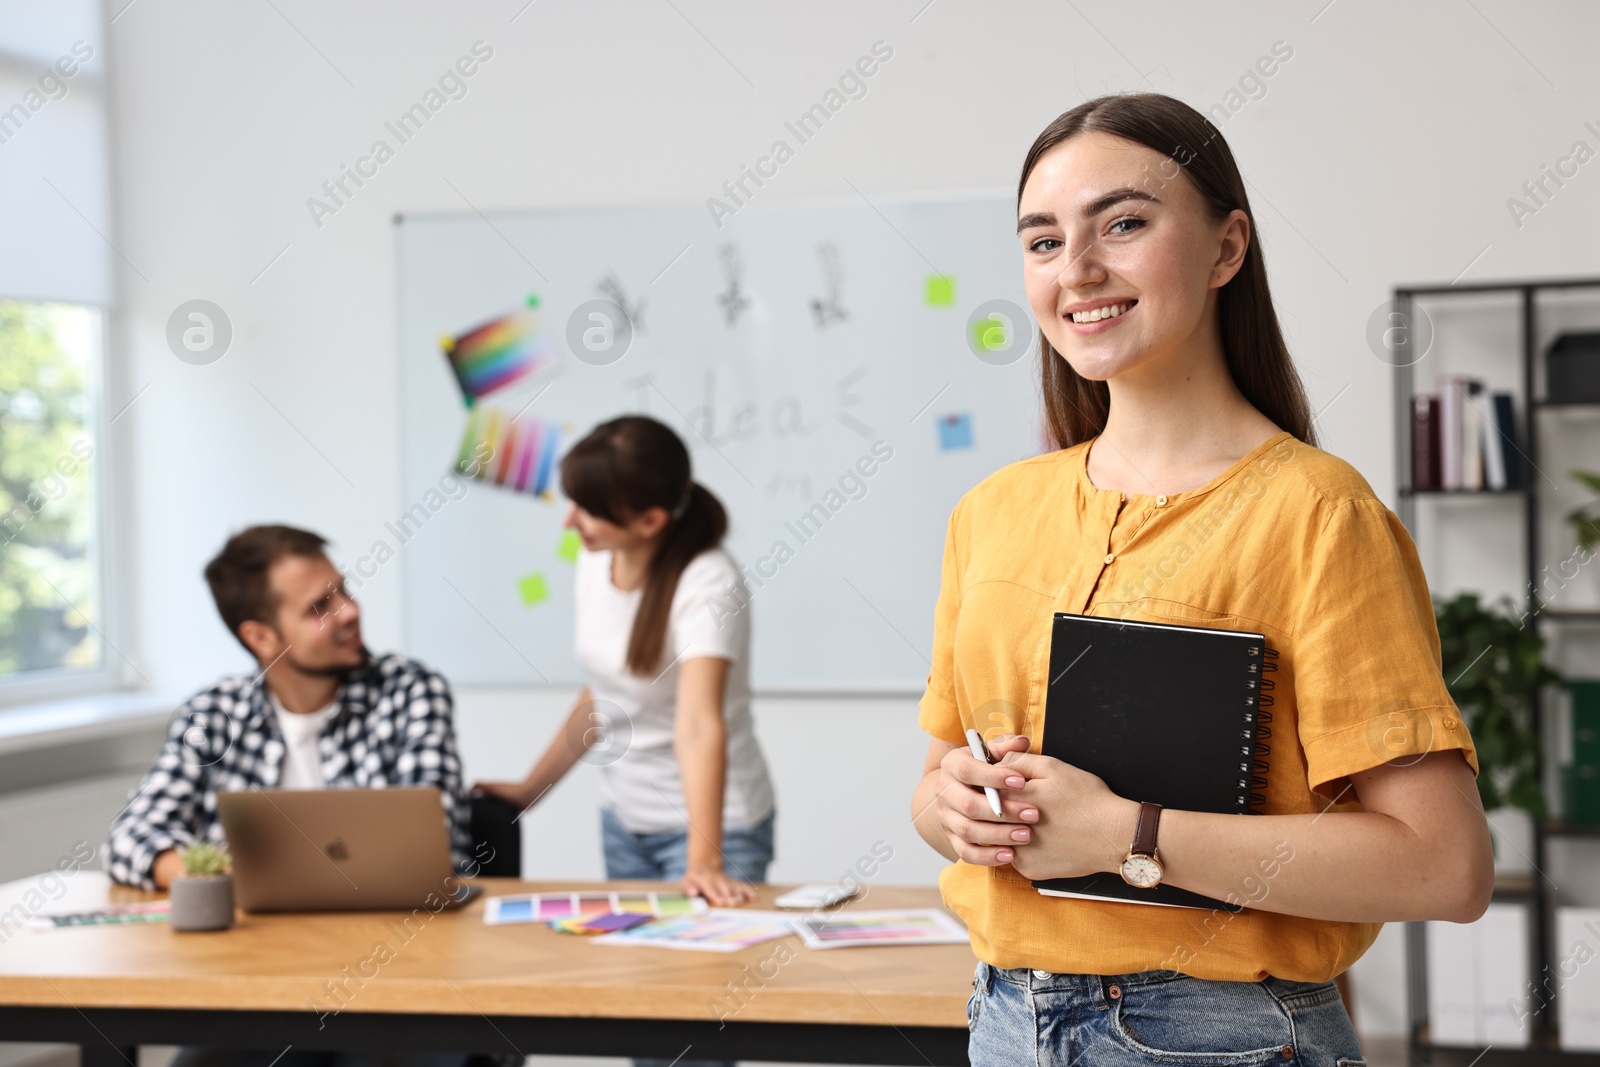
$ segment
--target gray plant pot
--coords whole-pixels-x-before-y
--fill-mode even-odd
[[[174,931],[208,931],[226,929],[234,924],[233,884],[231,874],[206,876],[179,875],[173,879],[170,888],[169,925]]]

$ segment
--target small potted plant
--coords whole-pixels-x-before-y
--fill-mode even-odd
[[[180,849],[179,854],[183,864],[183,872],[173,878],[170,888],[169,924],[174,931],[206,931],[228,929],[234,923],[234,898],[229,856],[223,848],[208,842],[199,842]]]

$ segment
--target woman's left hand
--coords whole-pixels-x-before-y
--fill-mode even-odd
[[[681,885],[688,896],[703,896],[712,906],[736,906],[751,902],[756,898],[756,892],[749,883],[730,876],[723,870],[706,866],[691,866],[682,878]]]
[[[1012,752],[998,762],[1018,772],[1027,782],[1022,790],[1005,790],[1006,795],[1029,801],[1040,811],[1039,821],[1031,827],[1031,840],[1017,845],[1012,866],[1020,876],[1034,879],[1077,877],[1119,869],[1133,836],[1139,808],[1136,802],[1119,797],[1099,777],[1061,760],[1038,754]]]

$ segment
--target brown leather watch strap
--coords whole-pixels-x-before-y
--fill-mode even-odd
[[[1156,855],[1157,828],[1162,808],[1157,804],[1144,801],[1141,805],[1135,833],[1131,848],[1132,854]]]

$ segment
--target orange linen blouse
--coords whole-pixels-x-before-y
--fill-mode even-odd
[[[1263,815],[1361,810],[1347,776],[1410,755],[1457,748],[1477,774],[1476,750],[1442,679],[1439,638],[1426,581],[1409,533],[1352,466],[1281,431],[1203,487],[1164,496],[1127,495],[1093,486],[1085,468],[1092,441],[1008,465],[967,492],[951,514],[944,553],[932,661],[918,722],[930,735],[960,746],[969,725],[988,738],[1002,732],[1025,734],[1036,752],[1042,738],[1052,614],[1065,612],[1261,632],[1278,655]],[[1324,981],[1344,971],[1372,944],[1382,924],[1318,920],[1250,909],[1232,913],[1042,896],[1009,865],[995,868],[958,862],[944,869],[939,882],[945,903],[968,923],[976,955],[994,966],[1104,975],[1171,969],[1206,979]],[[1269,881],[1281,856],[1265,857],[1261,871],[1242,873],[1240,899],[1252,897],[1244,878]]]

